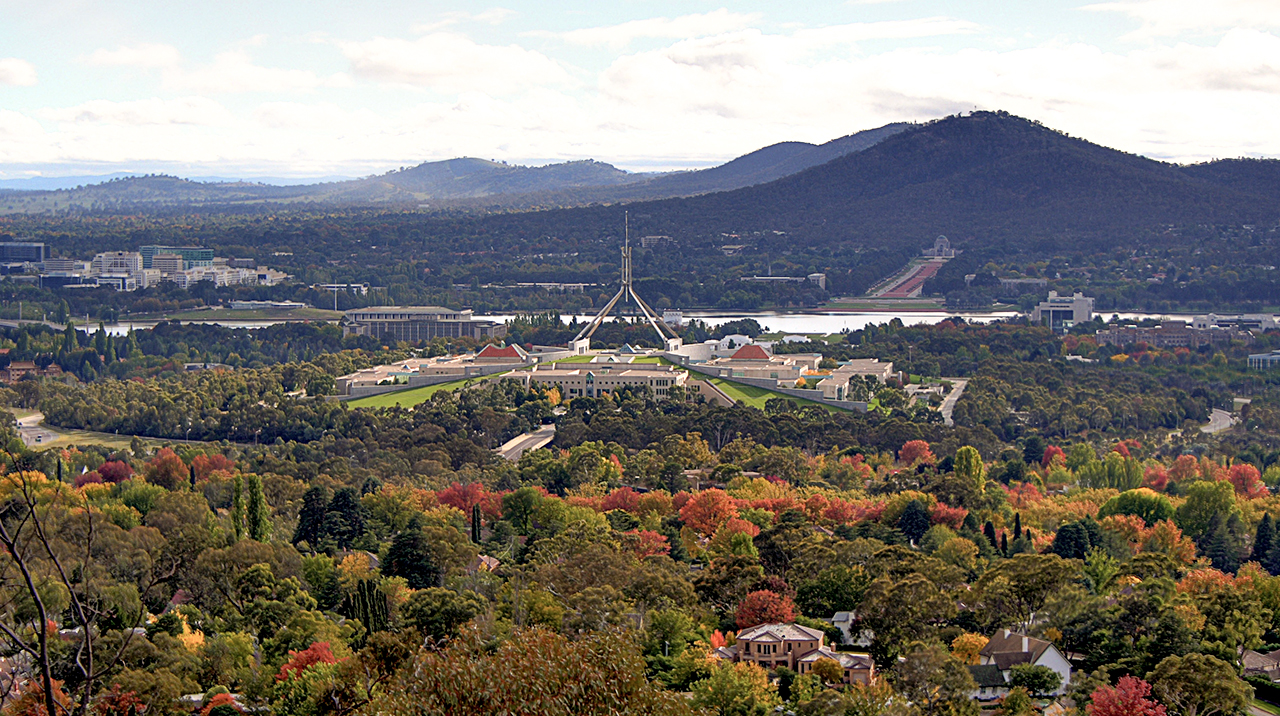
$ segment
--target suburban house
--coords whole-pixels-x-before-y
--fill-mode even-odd
[[[837,652],[824,646],[825,633],[820,630],[794,624],[763,624],[739,631],[736,644],[718,648],[711,653],[713,657],[735,661],[753,663],[766,669],[786,667],[803,674],[808,673],[819,659],[827,658],[840,663],[844,671],[844,683],[871,683],[875,677],[874,663],[869,655]]]
[[[34,362],[28,361],[12,361],[0,374],[0,382],[11,383],[17,382],[28,375],[40,376],[41,372]]]
[[[875,677],[874,662],[868,654],[837,652],[823,647],[800,658],[798,664],[797,672],[801,674],[807,674],[818,660],[823,658],[835,661],[841,665],[844,674],[842,683],[847,684],[858,683],[868,685],[874,681]]]
[[[1251,650],[1246,650],[1243,655],[1243,672],[1245,676],[1256,676],[1266,678],[1273,682],[1280,681],[1280,650],[1263,653]]]
[[[979,687],[972,697],[982,700],[995,699],[1007,693],[1012,667],[1023,664],[1048,667],[1062,678],[1058,689],[1050,694],[1055,696],[1064,694],[1070,682],[1071,667],[1069,662],[1057,647],[1046,641],[1004,629],[992,637],[979,653],[979,665],[968,667]]]

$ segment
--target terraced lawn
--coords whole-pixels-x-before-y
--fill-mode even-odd
[[[740,403],[763,410],[767,400],[777,397],[795,401],[799,406],[810,405],[821,407],[831,412],[843,411],[843,409],[773,391],[755,386],[738,383],[716,377],[704,377],[731,398]]]
[[[471,378],[433,385],[414,388],[355,399],[347,403],[353,408],[376,407],[391,407],[398,405],[408,408],[416,405],[429,399],[436,393],[443,390],[454,390],[465,386],[469,381],[473,383],[481,379]],[[485,379],[494,379],[506,373],[485,377]]]

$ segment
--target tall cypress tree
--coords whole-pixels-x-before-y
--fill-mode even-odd
[[[1022,537],[1023,532],[1020,513],[1016,513],[1015,516],[1014,539],[1016,540]]]
[[[1250,560],[1265,566],[1267,561],[1267,556],[1275,541],[1275,531],[1274,522],[1268,512],[1264,516],[1259,524],[1254,541]]]
[[[983,529],[983,533],[991,545],[992,549],[998,549],[999,547],[997,542],[995,529],[993,523],[989,520],[985,522]]]
[[[403,577],[412,589],[423,589],[438,586],[439,570],[432,560],[428,538],[423,530],[419,518],[415,515],[404,530],[396,534],[388,549],[384,573],[390,576]]]
[[[268,542],[271,534],[270,507],[265,498],[261,476],[254,474],[250,474],[247,479],[248,495],[246,510],[246,520],[250,538],[259,542]]]
[[[471,539],[473,543],[479,544],[481,540],[481,514],[479,505],[477,504],[472,506],[471,523]]]
[[[244,497],[244,485],[241,475],[236,474],[233,479],[232,521],[236,540],[240,541],[243,537],[244,519],[245,512]]]

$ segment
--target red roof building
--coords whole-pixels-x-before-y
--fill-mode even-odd
[[[768,361],[772,357],[761,346],[754,344],[748,344],[736,351],[731,358],[731,360],[759,360]]]
[[[510,362],[522,362],[527,360],[527,353],[517,345],[504,345],[502,346],[491,344],[484,347],[476,356],[475,361]]]

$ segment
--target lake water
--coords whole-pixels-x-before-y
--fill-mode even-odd
[[[918,311],[836,311],[801,313],[768,311],[758,312],[734,312],[689,311],[682,313],[686,321],[697,319],[715,327],[728,322],[750,318],[755,320],[768,331],[801,334],[829,334],[838,333],[845,329],[858,330],[872,324],[884,324],[897,317],[906,325],[934,324],[948,318],[961,317],[967,321],[980,323],[1009,318],[1020,315],[1015,311],[979,312]],[[1106,312],[1099,314],[1108,321],[1113,314],[1124,320],[1136,321],[1151,318],[1165,318],[1190,321],[1193,315],[1139,313],[1131,312]],[[264,328],[282,321],[215,321],[199,322],[235,328]],[[131,327],[140,330],[153,327],[155,322],[125,323],[107,326],[108,334],[126,335]],[[590,321],[595,314],[561,315],[566,324],[576,318],[580,322]],[[493,314],[476,317],[489,320],[504,321],[514,318],[514,314]],[[91,332],[96,331],[96,323],[79,328]]]

